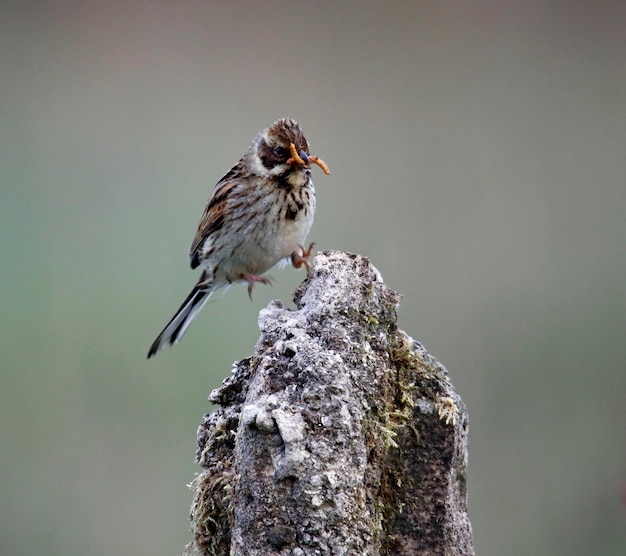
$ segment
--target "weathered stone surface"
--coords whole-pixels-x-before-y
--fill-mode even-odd
[[[234,365],[233,373],[209,398],[220,407],[204,417],[198,431],[197,458],[204,470],[194,482],[195,497],[191,515],[194,541],[188,548],[189,553],[242,556],[385,555],[473,554],[471,529],[466,509],[467,414],[442,365],[395,325],[399,296],[387,288],[377,270],[363,257],[340,252],[321,252],[316,258],[310,275],[294,294],[297,310],[289,310],[276,300],[259,314],[260,337],[253,356]]]

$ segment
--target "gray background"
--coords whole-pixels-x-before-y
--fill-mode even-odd
[[[273,269],[274,287],[258,286],[251,304],[243,287],[235,287],[205,308],[181,344],[147,362],[146,350],[198,277],[188,269],[187,251],[206,199],[215,182],[236,162],[255,133],[279,117],[298,118],[315,152],[330,165],[331,177],[314,168],[318,200],[317,218],[310,237],[322,249],[347,250],[369,256],[392,288],[403,294],[399,324],[445,364],[470,413],[469,507],[478,555],[626,554],[626,524],[620,493],[626,483],[626,259],[626,2],[446,1],[433,2],[3,2],[0,9],[0,239],[2,243],[0,421],[0,553],[8,555],[173,555],[189,540],[188,523],[196,425],[210,406],[206,395],[230,373],[231,363],[253,351],[258,310],[278,296],[287,302],[304,273]]]

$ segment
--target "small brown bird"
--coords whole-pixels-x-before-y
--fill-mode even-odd
[[[174,316],[154,342],[148,353],[148,358],[154,355],[166,344],[174,344],[179,341],[195,316],[206,302],[212,292],[236,282],[247,282],[250,297],[255,282],[270,283],[262,274],[283,259],[289,258],[295,268],[305,267],[310,270],[309,259],[313,244],[305,249],[305,241],[312,225],[316,205],[315,192],[311,176],[311,164],[318,164],[326,174],[330,173],[325,163],[317,157],[309,154],[309,145],[298,123],[291,119],[285,118],[277,121],[256,136],[241,159],[217,184],[208,200],[190,249],[191,268],[204,267],[200,278]]]

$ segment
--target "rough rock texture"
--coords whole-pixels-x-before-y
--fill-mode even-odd
[[[395,326],[399,295],[387,288],[377,270],[363,257],[340,252],[324,252],[316,256],[311,274],[294,294],[297,310],[289,310],[276,300],[259,314],[261,334],[253,356],[235,364],[232,375],[209,398],[220,407],[204,417],[199,428],[197,458],[204,470],[193,483],[195,495],[191,514],[194,539],[187,552],[205,555],[261,556],[358,555],[473,555],[471,528],[466,509],[467,419],[466,409],[453,389],[445,369],[416,342]]]

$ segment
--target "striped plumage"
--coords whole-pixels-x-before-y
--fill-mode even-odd
[[[190,249],[191,268],[203,267],[202,275],[177,312],[151,346],[147,357],[155,355],[165,344],[174,344],[178,342],[195,316],[215,290],[236,282],[247,281],[250,296],[255,282],[270,283],[262,274],[283,259],[290,258],[294,267],[309,266],[310,247],[305,249],[305,241],[313,222],[315,207],[315,192],[311,177],[310,163],[317,163],[328,174],[327,168],[321,160],[309,154],[309,145],[299,125],[294,120],[286,118],[277,121],[256,136],[241,159],[217,184],[208,200]]]

